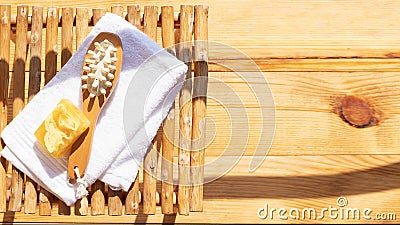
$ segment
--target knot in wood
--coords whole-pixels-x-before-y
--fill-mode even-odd
[[[376,124],[377,120],[374,114],[374,110],[372,106],[365,100],[361,98],[353,96],[346,96],[341,99],[339,114],[344,121],[355,127],[359,128],[363,128],[371,126]]]

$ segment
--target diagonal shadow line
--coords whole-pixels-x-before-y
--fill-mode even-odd
[[[273,177],[263,176],[224,176],[204,186],[204,199],[241,198],[273,198],[277,199],[284,198],[309,198],[332,197],[337,197],[343,195],[357,195],[383,191],[400,188],[400,162],[383,166],[362,170],[352,172],[328,175],[306,176]]]
[[[14,222],[15,216],[15,212],[11,211],[6,210],[8,211],[4,212],[3,221],[2,219],[1,224],[13,224]],[[7,207],[5,208],[9,209],[8,208],[9,203],[7,201]]]
[[[177,215],[176,213],[174,214],[165,214],[163,215],[163,219],[162,224],[175,224],[176,219]]]

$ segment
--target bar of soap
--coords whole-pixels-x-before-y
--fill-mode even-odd
[[[46,151],[51,155],[56,158],[60,158],[68,152],[71,148],[73,144],[85,130],[89,127],[90,123],[88,119],[78,107],[74,105],[71,101],[66,99],[62,99],[55,108],[47,117],[35,132],[35,135],[39,142]]]

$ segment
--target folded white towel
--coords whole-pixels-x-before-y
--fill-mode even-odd
[[[5,129],[1,135],[7,147],[0,153],[9,161],[28,176],[69,205],[73,204],[78,198],[77,193],[78,185],[71,185],[67,178],[67,157],[56,159],[44,152],[38,145],[34,133],[45,118],[54,108],[61,99],[68,99],[81,108],[81,73],[83,61],[86,52],[92,40],[101,32],[111,32],[117,34],[121,39],[124,52],[123,62],[118,82],[111,96],[99,115],[94,134],[91,154],[84,178],[86,187],[99,179],[115,188],[127,190],[135,179],[140,165],[149,146],[181,86],[187,69],[186,65],[167,52],[136,28],[121,18],[113,14],[108,13],[101,18],[80,47],[69,61],[57,74],[33,99],[24,109]]]

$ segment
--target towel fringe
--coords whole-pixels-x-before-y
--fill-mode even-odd
[[[74,170],[76,177],[77,177],[76,182],[78,184],[78,188],[77,191],[76,196],[78,199],[82,199],[84,197],[88,195],[88,190],[87,192],[85,183],[86,185],[85,179],[80,177],[80,172],[78,167],[75,167]]]

